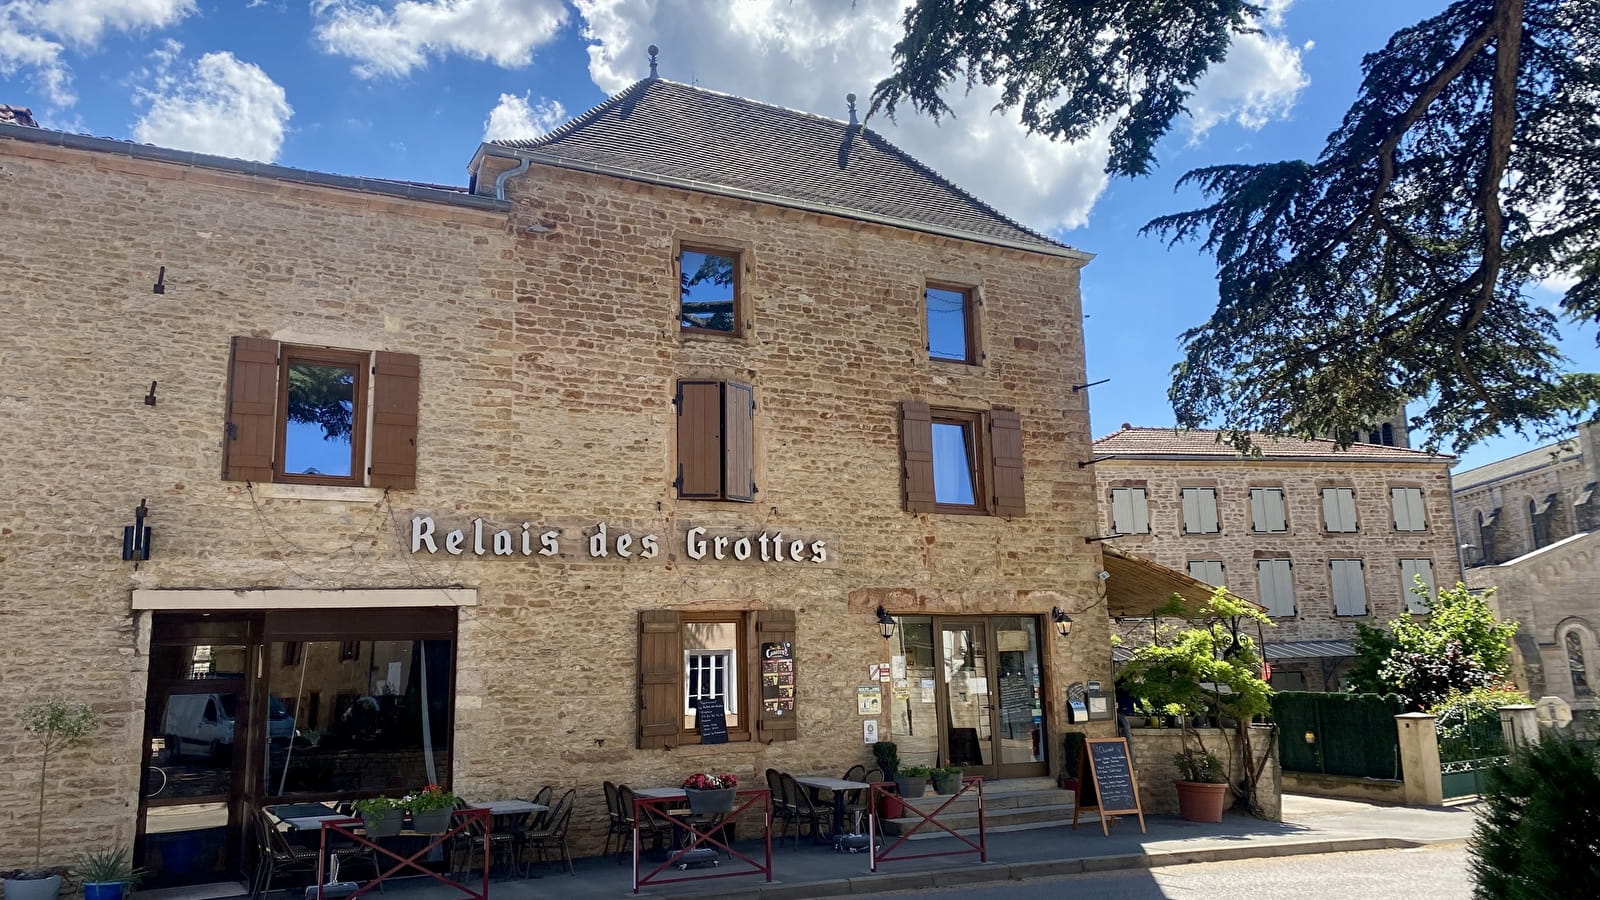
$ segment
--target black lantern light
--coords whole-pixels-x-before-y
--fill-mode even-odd
[[[152,528],[144,524],[148,513],[146,502],[143,497],[135,512],[135,524],[123,528],[123,543],[122,560],[136,563],[149,559]]]
[[[1058,607],[1053,607],[1051,614],[1051,619],[1055,626],[1058,635],[1062,637],[1068,637],[1071,631],[1072,623],[1071,617]]]
[[[897,625],[896,620],[887,613],[883,606],[879,605],[876,611],[876,620],[882,636],[886,641],[890,640],[893,636]]]

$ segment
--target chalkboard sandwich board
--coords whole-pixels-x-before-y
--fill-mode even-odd
[[[699,734],[701,744],[717,744],[726,743],[728,739],[725,706],[723,699],[719,697],[698,698],[695,707],[695,724]]]
[[[1138,785],[1131,762],[1128,745],[1125,738],[1089,738],[1083,744],[1078,763],[1079,797],[1075,805],[1072,828],[1076,829],[1080,813],[1093,810],[1098,812],[1103,834],[1109,836],[1109,817],[1123,814],[1137,814],[1142,834],[1147,832],[1138,795]],[[1086,786],[1093,785],[1096,805],[1085,805]]]

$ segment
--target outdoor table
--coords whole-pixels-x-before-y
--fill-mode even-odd
[[[866,790],[872,786],[868,783],[852,781],[823,776],[795,776],[794,780],[797,784],[811,789],[813,798],[816,799],[818,790],[827,790],[832,792],[833,806],[833,835],[844,833],[845,795],[847,791]]]
[[[772,816],[771,794],[766,788],[742,788],[735,791],[735,807],[725,816],[715,816],[703,822],[686,816],[678,817],[678,807],[687,807],[687,794],[681,787],[640,788],[634,791],[633,826],[633,893],[638,895],[640,886],[645,885],[762,874],[769,884],[772,880],[771,832]],[[670,817],[674,824],[674,848],[664,861],[647,873],[641,874],[640,822],[647,816],[647,811]],[[726,822],[756,808],[763,812],[764,854],[761,859],[754,858],[734,848],[727,842],[721,826]],[[744,869],[673,878],[661,878],[664,872],[676,864],[683,871],[691,864],[689,854],[702,847],[721,850],[746,865]],[[713,868],[720,867],[720,860],[714,857],[711,862]]]
[[[476,900],[489,900],[490,848],[487,838],[491,831],[492,816],[488,808],[476,807],[453,810],[451,827],[441,834],[422,834],[403,830],[399,836],[429,838],[423,847],[406,856],[366,837],[361,818],[343,817],[325,819],[320,823],[321,845],[318,859],[316,900],[323,900],[326,883],[326,862],[329,856],[329,836],[330,832],[395,861],[394,865],[378,873],[377,877],[361,885],[349,898],[359,897],[392,877],[412,874],[409,870],[425,875]],[[481,829],[484,836],[481,872],[481,889],[477,890],[428,868],[418,861],[431,851],[475,826]]]

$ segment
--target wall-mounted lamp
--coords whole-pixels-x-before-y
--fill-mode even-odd
[[[135,524],[123,528],[123,545],[122,560],[137,563],[148,559],[149,555],[152,529],[144,524],[148,513],[146,502],[143,497],[135,512]]]
[[[164,282],[165,266],[159,268],[158,278],[152,288],[154,294],[164,294],[167,290]]]
[[[156,393],[157,381],[152,381],[148,392],[144,399],[144,404],[150,406],[155,406],[157,403]]]
[[[876,611],[876,621],[879,627],[881,636],[887,641],[893,637],[897,625],[896,620],[887,613],[883,606],[879,605]]]
[[[1064,638],[1070,636],[1072,625],[1072,621],[1069,615],[1058,607],[1053,607],[1051,614],[1051,619],[1055,626],[1058,635]]]

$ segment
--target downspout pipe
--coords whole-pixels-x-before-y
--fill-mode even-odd
[[[526,156],[508,151],[487,143],[480,146],[479,152],[480,156],[514,160],[518,165],[499,174],[495,180],[495,199],[502,201],[506,200],[505,190],[507,182],[513,177],[520,176],[528,171],[533,160]]]

